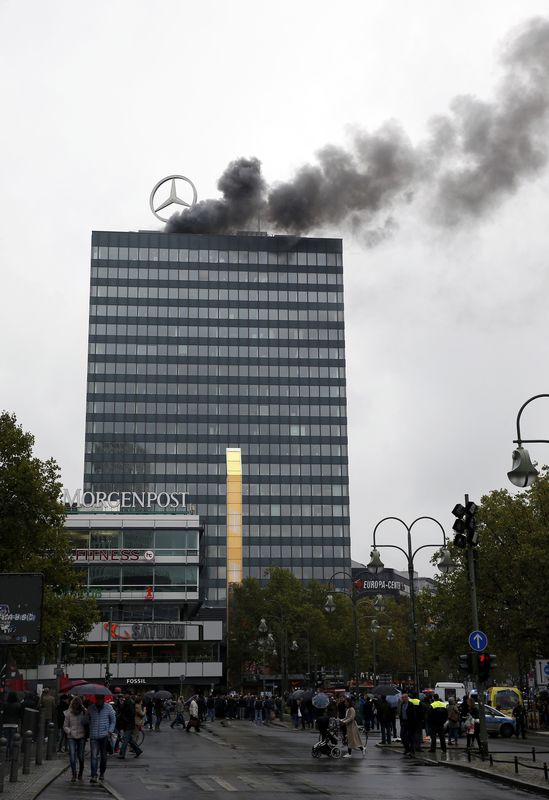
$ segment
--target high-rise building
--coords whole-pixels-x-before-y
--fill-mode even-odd
[[[241,448],[242,459],[243,574],[261,578],[272,564],[287,567],[300,578],[327,580],[350,565],[349,508],[342,249],[342,240],[249,234],[235,235],[195,235],[148,232],[93,232],[92,245],[84,489],[93,491],[186,492],[205,526],[206,568],[201,585],[208,605],[226,604],[226,448]]]

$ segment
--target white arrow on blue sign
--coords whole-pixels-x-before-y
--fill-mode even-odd
[[[485,650],[488,645],[487,635],[483,632],[479,630],[473,630],[469,635],[468,642],[471,649],[477,652],[481,652]]]

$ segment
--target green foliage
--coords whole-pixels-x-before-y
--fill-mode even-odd
[[[373,642],[370,628],[371,618],[375,616],[382,627],[376,637],[377,655],[377,671],[410,673],[411,658],[409,643],[409,607],[407,603],[388,602],[385,612],[376,612],[370,599],[353,594],[350,587],[346,593],[333,591],[324,584],[314,581],[303,583],[289,571],[278,567],[269,569],[269,580],[263,584],[252,578],[245,579],[242,584],[233,588],[229,602],[229,671],[232,685],[237,685],[242,675],[260,671],[264,665],[276,672],[281,672],[281,642],[288,641],[288,672],[304,674],[322,667],[330,671],[341,671],[350,676],[354,670],[354,621],[352,596],[356,602],[359,654],[359,671],[370,672],[373,666]],[[276,645],[276,656],[262,649],[258,626],[264,617]],[[332,594],[335,605],[334,613],[326,613],[325,608],[328,593]],[[388,627],[393,628],[394,638],[390,643],[386,636]],[[294,639],[298,647],[292,651],[290,646]]]
[[[517,682],[537,657],[543,657],[549,650],[549,617],[545,611],[545,600],[547,596],[547,565],[549,561],[549,474],[545,469],[532,486],[522,492],[512,495],[505,490],[496,490],[483,497],[478,515],[480,540],[476,553],[477,589],[480,626],[488,634],[490,652],[498,654],[498,669],[495,678],[501,681],[510,673]],[[422,613],[432,627],[426,638],[426,654],[444,675],[449,671],[457,672],[457,655],[467,651],[467,636],[472,628],[466,563],[463,551],[452,547],[452,555],[460,565],[453,574],[437,577],[437,594],[423,598]]]
[[[98,617],[95,602],[82,595],[79,575],[73,566],[70,544],[64,529],[64,507],[60,502],[61,484],[58,465],[53,459],[42,461],[31,454],[35,438],[21,429],[13,415],[3,411],[0,415],[0,563],[2,572],[32,572],[43,573],[45,586],[43,611],[42,638],[39,654],[48,657],[55,656],[58,641],[62,638],[78,641],[84,637]],[[35,658],[37,654],[28,648],[19,648],[14,651],[19,661]]]

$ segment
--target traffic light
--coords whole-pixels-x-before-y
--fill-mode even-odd
[[[473,658],[472,653],[467,653],[459,656],[459,667],[460,671],[470,676],[473,672]]]
[[[494,671],[497,667],[497,656],[494,654],[490,654],[489,657],[489,664],[490,672]]]
[[[478,544],[478,539],[477,524],[475,516],[478,507],[473,501],[469,501],[465,506],[458,504],[453,508],[452,512],[456,519],[453,525],[454,535],[454,545],[460,548],[464,548],[468,545],[474,546]]]
[[[490,654],[481,653],[478,657],[478,677],[480,682],[485,683],[489,679],[490,671]]]

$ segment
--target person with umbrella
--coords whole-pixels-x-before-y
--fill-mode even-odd
[[[356,720],[356,713],[353,704],[353,700],[350,696],[345,699],[345,708],[346,712],[345,716],[341,721],[341,725],[345,725],[348,752],[342,758],[351,758],[353,749],[360,749],[363,757],[367,754],[361,739],[360,734]]]
[[[110,694],[110,690],[105,687],[96,687],[95,698],[95,703],[90,705],[88,711],[89,723],[91,774],[90,783],[95,784],[98,779],[98,760],[99,762],[99,780],[103,782],[107,764],[107,743],[110,736],[115,731],[116,717],[111,704],[105,704],[105,695]],[[85,687],[76,687],[80,690]],[[98,688],[102,693],[96,692]],[[89,692],[77,692],[85,694]]]

